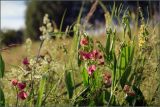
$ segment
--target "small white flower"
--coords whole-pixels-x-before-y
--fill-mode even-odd
[[[45,14],[43,21],[44,24],[47,24],[49,22],[48,15],[49,14]]]
[[[45,40],[45,36],[40,36],[40,40]]]
[[[31,66],[35,64],[37,62],[33,59],[30,59],[30,64]]]
[[[51,25],[51,23],[47,23],[47,28],[53,27]]]

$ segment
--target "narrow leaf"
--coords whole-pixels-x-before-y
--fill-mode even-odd
[[[45,91],[46,77],[42,77],[42,79],[41,79],[39,88],[38,97],[36,105],[36,107],[41,107],[42,103],[42,99],[44,91]]]
[[[5,105],[5,100],[3,91],[0,86],[0,107],[4,107]]]
[[[65,81],[67,89],[68,95],[69,93],[69,98],[72,98],[73,94],[74,87],[73,83],[72,74],[71,76],[71,71],[70,70],[66,70],[65,73]]]
[[[88,86],[89,82],[88,84],[89,81],[88,80],[89,77],[87,72],[85,68],[83,68],[82,74],[83,82],[84,86]]]
[[[3,78],[4,74],[5,64],[2,58],[1,53],[0,56],[0,78]]]

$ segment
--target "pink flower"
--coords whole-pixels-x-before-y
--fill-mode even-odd
[[[18,80],[17,79],[13,79],[11,82],[13,86],[16,86],[18,84]]]
[[[131,96],[135,96],[136,95],[135,92],[131,91],[126,93],[128,94],[126,95]]]
[[[111,75],[107,72],[106,72],[103,77],[105,78],[103,79],[110,79],[111,77]]]
[[[109,73],[105,73],[103,77],[105,85],[107,86],[105,87],[110,87],[112,83],[111,76]]]
[[[130,91],[130,87],[131,86],[125,85],[123,89],[123,91],[127,93],[128,92]]]
[[[26,83],[18,83],[18,87],[21,91],[22,90],[26,87]]]
[[[92,59],[94,60],[98,59],[102,59],[103,58],[102,53],[101,53],[97,50],[93,50],[92,53],[92,57],[93,55]]]
[[[102,53],[99,53],[99,57],[97,58],[102,59],[103,57]]]
[[[92,57],[92,53],[90,52],[86,52],[80,51],[80,55],[82,60],[85,60],[93,58]]]
[[[88,74],[91,75],[92,75],[95,70],[96,70],[96,66],[94,65],[92,65],[88,67]]]
[[[132,91],[129,85],[125,85],[123,89],[124,92],[129,96],[135,96],[137,94],[133,91]]]
[[[23,59],[23,64],[25,65],[29,65],[29,62],[27,57]]]
[[[80,42],[80,44],[81,46],[88,45],[88,39],[86,38],[82,38]]]
[[[97,59],[99,56],[99,51],[95,50],[92,51],[92,52],[94,59]]]
[[[24,91],[22,91],[18,93],[18,98],[21,98],[19,99],[25,100],[27,97],[28,96],[26,92]]]
[[[112,82],[112,80],[110,79],[106,80],[104,80],[104,82],[107,88],[111,86]]]
[[[97,61],[99,61],[98,65],[104,65],[104,59],[100,59]]]

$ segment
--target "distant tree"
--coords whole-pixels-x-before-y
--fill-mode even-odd
[[[25,20],[26,18],[25,24],[26,22],[26,30],[25,35],[30,38],[35,40],[39,39],[40,33],[39,28],[42,24],[43,20],[43,15],[44,17],[45,13],[49,14],[50,19],[55,21],[57,25],[58,29],[59,28],[63,13],[64,13],[65,9],[67,9],[63,25],[62,30],[65,30],[66,26],[71,25],[76,19],[79,13],[82,2],[83,1],[57,1],[42,1],[34,0],[30,0],[26,2],[27,6],[26,16]],[[148,5],[149,1],[144,2],[130,1],[118,1],[114,3],[116,3],[116,7],[121,5],[120,4],[122,3],[124,7],[123,6],[123,10],[125,10],[127,6],[131,12],[133,12],[137,13],[137,7],[138,5],[141,6],[144,14],[145,19],[147,16],[146,12]],[[104,22],[105,21],[104,16],[104,12],[99,4],[96,9],[89,22],[93,24],[94,24],[96,19],[97,20],[100,22]],[[84,6],[83,8],[82,17],[84,18],[88,13],[91,7],[93,2],[91,2],[92,0],[90,1],[86,1]],[[111,13],[111,11],[113,7],[114,1],[103,1],[104,4],[109,12]],[[158,2],[152,2],[157,8],[158,11]],[[152,10],[151,6],[148,10]],[[123,13],[123,11],[120,16],[122,17]],[[153,15],[151,14],[150,14],[151,16]],[[152,13],[151,11],[150,13]]]
[[[39,27],[42,25],[43,21],[43,17],[46,13],[49,14],[50,17],[49,18],[53,20],[59,25],[62,15],[65,9],[64,8],[62,5],[62,3],[58,1],[39,1],[34,0],[27,2],[26,21],[25,19],[26,26],[26,30],[25,35],[30,38],[35,40],[39,39],[40,34]]]
[[[23,30],[17,30],[19,31],[12,30],[8,30],[4,32],[1,32],[1,44],[8,46],[8,45],[15,44],[21,44],[22,43],[24,38],[23,34]]]

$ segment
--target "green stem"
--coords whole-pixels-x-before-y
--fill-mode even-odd
[[[16,86],[16,95],[17,93],[16,102],[16,107],[18,107],[18,90]]]
[[[44,42],[44,40],[42,40],[39,48],[37,56],[37,60],[35,61],[39,61],[38,60],[40,53],[42,46]]]

